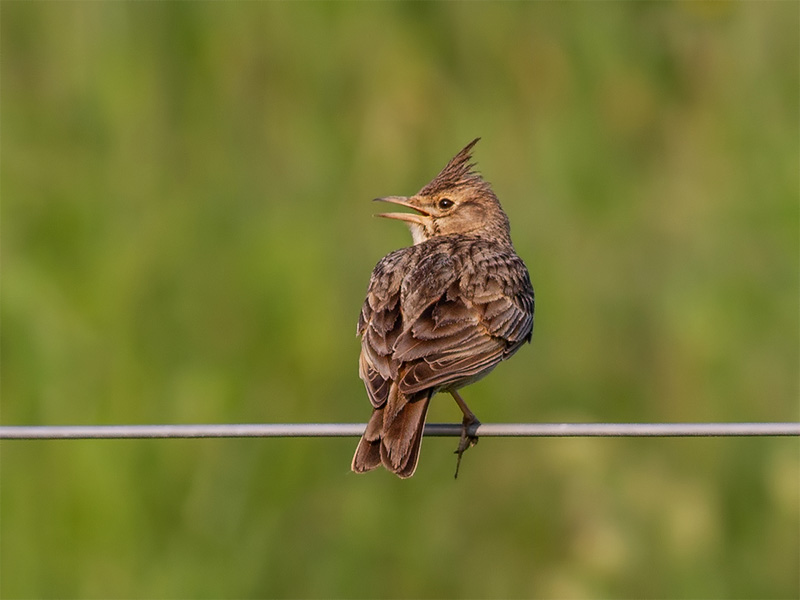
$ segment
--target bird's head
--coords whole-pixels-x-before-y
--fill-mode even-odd
[[[475,164],[470,162],[472,148],[480,138],[476,138],[457,154],[434,179],[412,197],[392,196],[374,199],[376,201],[387,202],[410,208],[415,213],[382,213],[377,216],[405,221],[411,232],[414,244],[418,244],[434,237],[453,234],[475,235],[501,241],[510,241],[508,219],[489,183],[473,170]]]

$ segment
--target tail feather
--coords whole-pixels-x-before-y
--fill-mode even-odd
[[[385,435],[381,449],[381,459],[384,466],[402,478],[407,478],[413,475],[417,467],[430,395],[426,395],[408,402],[398,415]]]
[[[359,473],[367,472],[376,468],[381,465],[381,457],[380,453],[381,441],[381,432],[383,421],[382,413],[381,409],[375,409],[368,423],[365,431],[359,443],[354,456],[351,467],[354,472]]]
[[[366,430],[360,441],[352,462],[352,471],[359,473],[369,471],[382,464],[386,468],[402,478],[407,478],[413,475],[418,462],[426,416],[431,394],[426,392],[408,397],[401,394],[393,384],[389,399],[384,406],[374,409]]]

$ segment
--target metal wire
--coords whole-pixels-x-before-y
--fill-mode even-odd
[[[363,423],[303,423],[299,424],[218,424],[67,426],[0,426],[0,439],[12,440],[59,439],[126,439],[167,438],[320,437],[357,437],[363,434],[365,427]],[[469,429],[470,434],[482,437],[708,437],[731,436],[800,436],[800,422],[755,423],[589,423],[483,424]],[[428,436],[457,437],[461,435],[461,424],[426,424],[424,433]]]

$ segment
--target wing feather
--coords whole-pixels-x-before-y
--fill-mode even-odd
[[[530,339],[533,325],[534,296],[526,268],[512,249],[495,245],[488,241],[472,239],[468,248],[453,248],[452,243],[422,244],[399,250],[387,256],[375,267],[359,322],[358,332],[362,337],[360,372],[374,407],[384,406],[387,399],[391,381],[397,381],[401,393],[410,394],[427,389],[456,389],[483,376]]]

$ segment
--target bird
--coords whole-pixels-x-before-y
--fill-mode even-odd
[[[411,477],[417,468],[427,412],[432,396],[438,392],[449,392],[463,413],[462,430],[457,451],[456,478],[463,453],[477,442],[476,430],[480,422],[457,391],[489,374],[501,361],[509,358],[532,338],[534,315],[534,292],[528,270],[512,245],[509,220],[491,186],[475,168],[471,151],[480,138],[476,138],[453,157],[438,175],[413,196],[386,196],[374,200],[394,204],[414,211],[381,213],[376,216],[405,222],[410,231],[413,245],[393,251],[381,259],[373,270],[357,324],[357,333],[361,338],[359,371],[373,410],[354,455],[350,469],[359,474],[382,466],[403,479]]]

